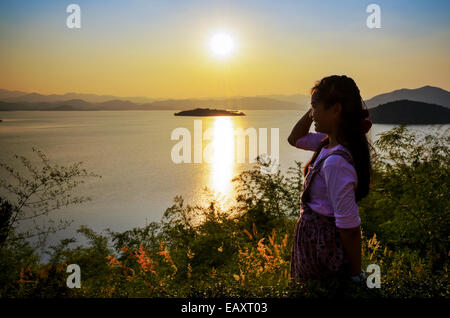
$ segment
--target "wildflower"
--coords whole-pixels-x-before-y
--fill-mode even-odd
[[[135,255],[137,259],[142,271],[146,272],[149,271],[154,272],[154,265],[152,260],[146,253],[146,252],[141,244],[138,252],[135,253]]]
[[[286,233],[285,236],[282,242],[282,246],[283,248],[286,247],[287,243],[288,236]]]
[[[253,239],[253,236],[249,233],[247,229],[242,230],[244,231],[244,233],[248,235],[250,239]]]
[[[117,259],[112,256],[106,256],[105,258],[109,260],[109,267],[111,268],[115,268],[113,267],[117,266],[121,267],[122,265]]]
[[[171,274],[172,278],[174,277],[178,270],[176,265],[174,264],[173,259],[172,259],[168,250],[164,249],[164,245],[162,241],[161,240],[160,248],[163,249],[156,254],[163,256],[165,262],[170,264],[173,269],[173,273]],[[193,258],[195,254],[193,252],[192,254],[189,248],[187,254],[187,255],[189,258]]]
[[[169,263],[173,265],[174,265],[174,263],[172,259],[168,250],[165,249],[160,251],[159,250],[158,255],[164,256],[165,262]],[[195,254],[192,254],[192,258],[193,256]],[[188,256],[189,258],[189,255]]]
[[[243,282],[245,280],[245,276],[242,271],[241,269],[240,272],[240,276]]]
[[[23,283],[27,281],[23,278],[25,277],[24,268],[22,267],[21,266],[21,270],[19,275],[20,279],[19,278],[18,283]]]
[[[274,244],[275,240],[275,230],[274,227],[272,231],[272,235],[273,236],[269,237],[270,244],[273,246],[275,243]]]
[[[40,279],[44,279],[48,278],[48,273],[49,275],[47,268],[42,268],[39,272],[39,277]]]
[[[195,256],[195,253],[192,252],[188,246],[187,256],[190,260],[191,259]]]
[[[255,223],[253,221],[253,233],[255,237],[257,235],[257,231]]]

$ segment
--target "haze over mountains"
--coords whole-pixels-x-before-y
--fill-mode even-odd
[[[128,100],[115,99],[97,103],[88,102],[81,99],[75,99],[60,101],[48,101],[32,102],[26,101],[22,98],[23,101],[17,101],[18,97],[13,99],[11,98],[0,100],[0,110],[6,111],[7,110],[185,110],[200,107],[221,108],[225,108],[233,110],[247,109],[251,110],[262,109],[302,109],[301,105],[290,102],[258,97],[250,97],[232,98],[224,100],[220,99],[199,99],[165,100],[148,103],[135,103]]]
[[[111,95],[105,95],[74,93],[43,95],[43,94],[0,89],[1,111],[8,105],[8,111],[13,107],[17,109],[30,109],[49,108],[61,106],[68,106],[84,108],[90,106],[94,109],[149,109],[160,109],[175,110],[196,107],[225,107],[233,109],[291,109],[295,110],[308,109],[310,97],[302,94],[285,95],[239,96],[229,98],[179,99],[159,99],[140,96],[134,97],[119,97]],[[426,86],[416,89],[401,89],[375,96],[365,101],[368,108],[372,108],[382,104],[398,100],[411,100],[440,105],[450,108],[450,92],[440,88],[431,86]]]
[[[0,100],[13,103],[20,102],[27,102],[31,103],[38,102],[58,102],[70,100],[83,100],[89,103],[99,103],[117,99],[122,100],[127,100],[131,101],[135,103],[146,103],[154,101],[159,99],[153,98],[139,96],[137,97],[119,97],[111,95],[84,94],[80,93],[75,93],[71,92],[64,94],[53,94],[47,95],[36,93],[35,92],[31,93],[19,91],[13,91],[2,89],[0,89]]]
[[[199,107],[222,108],[233,110],[305,110],[309,108],[310,97],[302,94],[286,95],[239,96],[228,98],[206,99],[158,99],[146,97],[119,97],[111,95],[104,95],[73,93],[47,95],[35,93],[30,93],[0,89],[0,111],[13,110],[139,110],[186,110]],[[433,121],[431,117],[442,121],[447,122],[447,115],[450,110],[450,92],[440,88],[431,86],[426,86],[414,89],[401,89],[375,96],[364,101],[369,109],[374,122],[399,122],[401,114],[407,112],[409,117],[427,118],[428,122]],[[433,113],[430,118],[422,114]],[[401,101],[399,104],[391,102]]]

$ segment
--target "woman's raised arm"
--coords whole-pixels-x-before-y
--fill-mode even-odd
[[[311,114],[311,107],[296,124],[292,130],[288,138],[289,145],[296,146],[296,141],[300,138],[304,136],[309,132],[312,122],[313,122]]]

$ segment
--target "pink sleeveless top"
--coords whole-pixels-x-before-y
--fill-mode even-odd
[[[346,159],[339,155],[331,155],[324,161],[320,170],[314,177],[311,182],[310,200],[308,203],[312,210],[318,213],[329,216],[334,216],[337,228],[353,228],[359,226],[361,222],[359,217],[358,206],[355,200],[355,193],[357,185],[357,174],[355,168]],[[322,139],[328,135],[319,132],[315,133],[310,133],[300,138],[296,142],[296,147],[305,150],[316,151]],[[314,162],[318,162],[323,156],[332,151],[338,149],[342,149],[351,155],[347,148],[339,144],[331,149],[323,148]]]

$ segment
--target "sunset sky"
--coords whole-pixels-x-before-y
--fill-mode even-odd
[[[174,0],[148,1],[77,0],[65,1],[2,1],[0,7],[0,88],[46,94],[71,92],[170,98],[250,96],[272,94],[307,94],[316,80],[331,74],[345,74],[354,78],[360,88],[363,98],[367,99],[375,95],[401,88],[416,88],[427,84],[450,90],[450,35],[450,1],[375,1],[381,8],[381,29],[369,29],[366,25],[366,8],[370,1],[281,1],[249,0],[205,1]],[[234,49],[229,55],[218,57],[211,49],[211,39],[221,31],[233,41]],[[69,29],[66,25],[66,6],[76,2],[81,8],[81,29]]]

